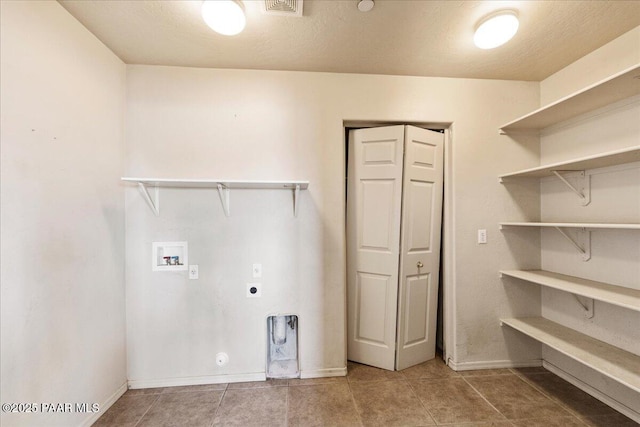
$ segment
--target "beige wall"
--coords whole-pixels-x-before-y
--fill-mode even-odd
[[[582,207],[562,184],[552,178],[541,181],[541,214],[543,220],[557,221],[612,222],[637,222],[640,217],[640,163],[587,171],[591,181],[591,204]],[[541,135],[541,163],[546,164],[636,146],[640,138],[640,97],[636,96],[547,129]],[[594,231],[591,236],[592,259],[584,263],[561,236],[550,230],[542,232],[542,267],[549,270],[637,289],[640,275],[640,233],[629,231]],[[579,307],[569,294],[549,289],[542,289],[542,313],[545,317],[636,354],[640,354],[640,339],[637,326],[640,322],[639,313],[596,301],[592,320],[584,318]],[[542,105],[551,102],[640,63],[640,26],[575,62],[540,83]],[[635,419],[640,419],[639,394],[546,347],[542,353],[545,361],[582,387]]]
[[[496,226],[500,219],[519,219],[539,215],[538,203],[514,203],[527,189],[507,190],[497,183],[497,174],[538,163],[538,151],[534,146],[514,144],[497,132],[498,125],[538,106],[538,84],[521,82],[290,72],[197,69],[149,66],[128,66],[127,175],[170,178],[309,179],[309,190],[303,192],[298,218],[292,216],[291,193],[273,191],[236,191],[231,193],[231,217],[224,218],[216,190],[161,190],[161,216],[154,217],[134,187],[126,190],[127,252],[127,315],[129,376],[135,386],[224,379],[217,376],[264,372],[265,318],[271,312],[299,313],[302,375],[311,376],[341,372],[345,365],[345,166],[343,121],[391,121],[452,123],[452,167],[455,273],[450,303],[456,306],[449,353],[461,369],[468,363],[507,363],[540,359],[539,348],[517,337],[506,343],[497,319],[501,316],[540,314],[540,290],[523,287],[505,293],[497,274],[498,269],[540,262],[536,242],[514,240],[507,243]],[[189,240],[189,260],[200,265],[200,280],[190,281],[185,273],[153,273],[149,265],[151,242]],[[263,299],[247,300],[244,295],[254,261],[263,263]],[[213,356],[219,351],[228,351],[231,362],[224,368],[216,367]],[[489,244],[476,245],[476,229],[488,228]]]
[[[577,197],[558,180],[546,179],[541,182],[541,214],[544,221],[637,223],[640,217],[640,162],[586,171],[591,184],[591,203],[582,207]],[[563,237],[553,230],[542,230],[542,268],[548,270],[640,290],[640,232],[625,230],[595,230],[591,232],[591,259],[586,263]],[[544,151],[552,151],[554,161],[559,159],[561,152],[567,159],[629,147],[637,146],[640,139],[640,97],[635,97],[633,103],[628,100],[545,132],[541,139]],[[595,301],[594,318],[586,319],[582,314],[582,309],[570,294],[549,289],[542,289],[542,315],[547,318],[633,353],[640,355],[640,313]],[[640,395],[549,349],[544,349],[544,359],[616,402],[624,405],[631,411],[626,414],[640,420]]]
[[[542,106],[546,105],[600,81],[626,69],[640,64],[640,26],[639,26],[578,60],[540,82],[540,101]]]
[[[1,25],[1,230],[1,402],[63,403],[68,402],[108,404],[126,383],[124,301],[124,223],[122,187],[117,183],[124,157],[123,137],[125,66],[56,2],[2,1],[0,5]],[[92,413],[3,414],[0,423],[4,426],[71,426],[90,422]]]

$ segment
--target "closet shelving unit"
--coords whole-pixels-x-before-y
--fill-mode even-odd
[[[500,324],[508,326],[640,393],[640,356],[631,353],[541,317],[527,318],[502,318]],[[522,132],[536,132],[621,100],[640,94],[640,64],[501,126],[499,132],[503,134]],[[500,272],[501,277],[510,277],[536,285],[560,290],[573,294],[585,310],[588,318],[593,316],[593,301],[596,300],[634,311],[640,311],[640,290],[633,289],[542,270],[504,270]],[[618,165],[640,161],[640,146],[633,147],[517,171],[499,176],[500,184],[523,179],[538,179],[554,175],[572,190],[586,206],[590,201],[589,179],[584,170]],[[640,224],[602,223],[514,222],[501,222],[499,228],[520,227],[552,228],[557,230],[573,244],[586,262],[590,257],[590,230],[640,230]],[[578,297],[588,298],[591,304],[585,305]]]
[[[501,319],[501,323],[510,327],[540,342],[630,388],[636,392],[640,392],[640,357],[634,354],[613,346],[541,317],[533,317],[531,318],[519,318]]]
[[[640,146],[630,148],[612,151],[596,155],[584,157],[569,161],[555,163],[543,166],[521,170],[519,171],[499,176],[499,181],[502,183],[517,179],[526,178],[541,178],[549,176],[557,176],[556,173],[580,171],[611,166],[640,161]]]
[[[501,276],[506,276],[518,279],[534,284],[560,290],[584,297],[597,300],[636,311],[640,311],[640,290],[622,287],[607,283],[589,280],[567,275],[541,270],[500,270]]]
[[[617,229],[640,230],[640,224],[632,223],[567,223],[545,222],[502,222],[499,224],[501,228],[510,226],[517,227],[564,228],[595,229]]]
[[[208,179],[204,180],[190,179],[137,178],[131,177],[123,177],[121,181],[137,183],[145,200],[155,215],[159,216],[159,188],[163,187],[172,188],[208,188],[217,189],[223,206],[226,217],[230,215],[230,190],[234,189],[258,189],[269,190],[278,189],[291,190],[293,193],[293,200],[294,216],[297,216],[299,197],[299,191],[308,189],[309,181],[290,181],[228,180]],[[151,187],[155,193],[153,197],[148,193]]]
[[[636,65],[590,86],[501,126],[499,130],[501,134],[507,134],[516,131],[538,131],[556,124],[627,98],[640,94],[640,81],[638,77],[640,73],[640,65]]]

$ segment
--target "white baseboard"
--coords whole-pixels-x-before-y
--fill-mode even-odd
[[[306,370],[301,372],[300,377],[302,379],[317,378],[332,377],[347,376],[347,368],[345,367],[343,368],[331,368],[315,370]]]
[[[105,401],[100,403],[99,410],[98,412],[92,413],[80,424],[83,427],[88,427],[95,423],[99,417],[103,415],[127,390],[127,383],[125,382],[110,396]]]
[[[487,361],[461,362],[457,363],[449,359],[447,364],[455,371],[464,371],[471,370],[492,369],[514,368],[531,367],[538,367],[542,366],[542,359],[534,359],[526,361],[499,360],[495,361]]]
[[[266,381],[266,376],[265,372],[257,373],[221,375],[193,377],[169,378],[146,380],[128,380],[128,387],[134,389],[164,387],[210,384],[229,383],[256,381]],[[317,378],[341,376],[346,376],[347,372],[347,367],[342,368],[334,368],[302,371],[299,378]]]
[[[188,377],[170,378],[143,380],[129,380],[128,383],[129,388],[134,389],[148,388],[165,387],[209,384],[230,383],[256,381],[265,381],[266,377],[265,372],[257,372],[259,373],[236,374]]]
[[[600,391],[554,365],[545,361],[543,363],[543,367],[558,376],[585,392],[619,412],[630,418],[635,422],[640,423],[640,413],[637,412]]]

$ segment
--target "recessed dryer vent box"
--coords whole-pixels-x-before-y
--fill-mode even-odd
[[[152,242],[152,271],[188,271],[188,242]]]

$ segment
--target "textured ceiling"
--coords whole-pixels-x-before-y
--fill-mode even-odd
[[[248,26],[241,34],[231,37],[219,35],[208,28],[200,16],[201,1],[83,0],[58,0],[62,5],[126,63],[199,67],[312,71],[422,76],[505,79],[539,81],[640,24],[640,1],[434,1],[376,0],[374,10],[364,13],[357,10],[357,0],[304,0],[304,16],[300,18],[262,14],[259,0],[244,0]],[[491,12],[505,8],[516,9],[520,16],[520,30],[511,42],[493,50],[480,50],[473,45],[472,36],[477,22]]]

